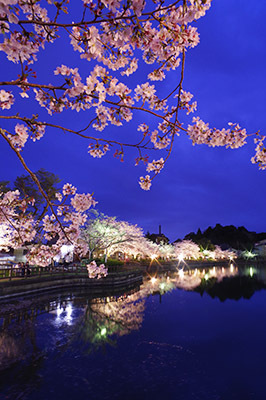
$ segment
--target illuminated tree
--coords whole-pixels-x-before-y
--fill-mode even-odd
[[[147,258],[151,258],[151,259],[159,257],[159,249],[158,245],[145,238],[142,230],[136,233],[132,239],[132,240],[121,243],[113,246],[111,251],[114,253],[116,252],[120,252],[124,254],[124,258],[132,258],[136,259]]]
[[[94,218],[89,220],[84,228],[81,232],[81,242],[85,242],[88,247],[89,257],[92,258],[94,252],[104,252],[106,258],[117,251],[124,252],[125,246],[129,246],[140,238],[143,238],[143,234],[142,229],[125,221],[120,221],[113,217],[106,216],[101,213]]]
[[[212,251],[210,251],[210,258],[217,260],[218,259],[229,259],[234,260],[232,259],[236,258],[236,254],[234,251],[230,250],[222,250],[219,246],[215,246],[215,249]]]
[[[202,256],[202,252],[201,254],[199,246],[192,241],[190,240],[184,240],[180,242],[174,244],[176,258],[180,260],[187,259],[198,259]]]
[[[82,254],[86,253],[86,248],[77,243],[80,233],[80,226],[85,224],[87,217],[86,211],[96,203],[90,194],[76,194],[76,188],[69,184],[65,184],[61,192],[57,192],[55,196],[56,200],[50,203],[53,213],[50,215],[46,214],[42,220],[34,218],[33,215],[27,212],[28,206],[34,204],[34,199],[30,198],[21,198],[19,191],[8,192],[4,194],[0,200],[0,224],[4,233],[0,238],[0,249],[6,249],[6,238],[8,238],[9,246],[13,248],[21,247],[24,243],[35,243],[27,257],[34,264],[42,266],[48,265],[53,257],[57,255],[64,244],[74,244],[76,252]],[[49,245],[50,240],[54,240],[54,245]]]
[[[231,259],[237,258],[235,252],[230,250],[223,250],[218,246],[213,246],[214,250],[210,250],[204,249],[199,247],[199,245],[190,240],[184,240],[175,244],[175,257],[180,260],[187,259],[211,259],[215,260],[224,259],[233,260]]]
[[[168,260],[174,258],[175,258],[175,247],[173,245],[169,244],[166,244],[162,243],[158,245],[158,249],[160,257],[160,258]]]

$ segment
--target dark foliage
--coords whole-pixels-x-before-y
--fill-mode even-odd
[[[240,250],[251,250],[254,246],[254,244],[261,240],[266,239],[266,233],[260,233],[252,232],[248,231],[244,226],[236,227],[232,225],[227,226],[223,226],[217,223],[214,228],[208,227],[203,233],[199,228],[196,234],[192,232],[185,236],[185,240],[191,240],[196,243],[202,246],[205,245],[210,250],[209,244],[218,245],[224,249],[232,248]]]

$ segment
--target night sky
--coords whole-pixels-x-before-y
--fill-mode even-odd
[[[139,177],[146,174],[143,166],[135,167],[136,152],[130,151],[126,154],[124,164],[114,158],[111,150],[103,159],[93,159],[87,152],[87,140],[47,128],[47,134],[37,143],[29,143],[23,152],[26,160],[33,171],[44,168],[59,175],[63,182],[69,182],[77,186],[79,192],[93,192],[98,203],[97,207],[101,212],[140,225],[145,231],[158,232],[158,225],[161,224],[163,233],[172,241],[200,228],[205,229],[216,224],[242,226],[257,232],[266,231],[266,171],[260,171],[256,165],[251,164],[250,159],[254,154],[255,148],[252,137],[244,148],[236,150],[212,149],[205,146],[192,146],[191,142],[184,134],[177,138],[171,158],[160,174],[154,181],[150,192],[143,191],[138,184]],[[199,116],[212,127],[223,128],[230,122],[237,122],[250,133],[260,130],[262,134],[266,133],[266,84],[265,71],[266,57],[265,32],[266,2],[245,0],[213,0],[213,4],[207,15],[197,22],[201,40],[199,46],[187,52],[184,86],[184,90],[191,92],[198,103],[198,110],[194,115]],[[67,57],[69,45],[65,44],[64,52],[58,50],[58,46],[48,45],[45,51],[38,54],[39,62],[32,66],[37,69],[38,78],[44,83],[55,82],[51,71],[63,63],[71,67],[79,66],[84,79],[90,66],[87,61],[80,61],[78,54],[71,51],[71,57]],[[24,172],[16,157],[1,138],[0,180],[13,180]],[[104,138],[117,136],[129,142],[140,133],[135,133],[138,123],[151,121],[144,115],[136,115],[133,121],[120,128],[112,127],[100,133]],[[4,114],[19,112],[28,116],[37,111],[44,121],[52,122],[45,111],[32,101],[18,99],[15,106]],[[63,122],[74,128],[83,127],[89,120],[89,112],[67,112],[54,117],[54,123]],[[0,57],[1,79],[16,79],[17,66],[6,61],[6,56],[2,53]],[[175,71],[162,85],[161,92],[169,92],[179,80],[179,71]],[[131,79],[146,81],[145,75],[147,71],[143,68]],[[152,159],[161,158],[158,151]]]

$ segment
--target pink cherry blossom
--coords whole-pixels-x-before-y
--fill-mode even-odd
[[[206,14],[211,5],[211,0],[193,0],[170,2],[135,0],[128,1],[116,0],[83,0],[77,8],[77,12],[70,17],[66,14],[71,10],[67,1],[59,4],[51,0],[47,0],[48,6],[39,0],[0,0],[1,31],[3,38],[0,44],[0,50],[6,54],[5,62],[16,63],[17,71],[12,81],[3,82],[4,89],[0,89],[0,108],[4,111],[3,116],[13,119],[13,131],[0,133],[15,150],[21,152],[29,138],[35,142],[44,136],[46,124],[37,114],[31,115],[30,106],[24,115],[9,115],[16,96],[21,96],[20,101],[35,98],[37,106],[41,107],[52,117],[55,113],[74,112],[84,113],[80,120],[86,120],[85,128],[82,132],[92,143],[88,145],[88,153],[95,158],[102,158],[110,149],[122,159],[126,150],[130,147],[135,147],[138,159],[148,161],[147,172],[153,172],[152,176],[140,177],[140,185],[145,191],[150,188],[152,179],[162,169],[172,150],[174,142],[181,133],[188,134],[193,144],[205,144],[211,147],[218,146],[234,149],[245,145],[248,136],[247,132],[236,123],[220,129],[212,128],[197,115],[186,125],[182,122],[183,112],[188,115],[197,111],[197,102],[192,100],[193,94],[184,89],[184,69],[186,53],[199,44],[199,34],[194,22]],[[70,65],[71,55],[69,50],[62,55],[62,64],[54,68],[53,75],[48,70],[49,82],[44,82],[41,75],[35,80],[35,72],[31,65],[37,62],[37,53],[44,50],[46,46],[52,46],[55,41],[59,41],[67,33],[71,47],[78,57],[87,62],[87,67],[78,69],[75,65]],[[133,144],[126,138],[121,143],[114,138],[100,135],[110,124],[119,127],[132,120],[135,115],[141,115],[138,130],[142,136]],[[166,79],[174,70],[177,77],[175,89],[162,98],[159,81]],[[256,143],[256,153],[252,160],[262,168],[266,165],[263,139]],[[144,153],[152,149],[161,150],[159,160],[150,162]],[[144,66],[148,76],[143,83],[138,81],[138,70]],[[73,196],[76,192],[70,184],[63,191],[63,196]],[[62,204],[56,209],[56,214],[62,216],[67,212]],[[72,202],[83,210],[81,197]],[[69,127],[63,124],[58,127],[66,133]],[[151,115],[158,121],[154,124],[148,120]],[[71,132],[80,136],[81,132],[71,128]],[[13,92],[5,90],[11,83]],[[72,231],[77,231],[76,224]]]
[[[27,140],[29,136],[28,132],[28,128],[24,125],[21,124],[17,124],[15,127],[15,134],[11,135],[8,135],[9,138],[14,147],[15,147],[20,151],[21,151],[27,141]]]
[[[153,159],[152,163],[148,163],[147,168],[146,167],[147,172],[155,171],[156,174],[160,172],[164,166],[164,159],[162,158],[156,161],[154,160]]]
[[[139,180],[140,187],[144,190],[149,190],[151,186],[151,180],[149,175],[144,176],[146,177],[140,177],[140,182]]]
[[[99,266],[98,267],[95,261],[92,261],[91,263],[87,265],[88,274],[89,278],[96,279],[94,278],[99,279],[104,277],[107,276],[108,272],[108,271],[104,264],[102,264]]]
[[[67,196],[68,195],[74,195],[76,193],[77,189],[71,184],[68,183],[64,185],[63,188],[62,193],[63,191],[63,195]]]
[[[5,109],[10,109],[12,105],[14,102],[14,97],[11,92],[8,92],[4,90],[0,90],[0,108],[4,110]]]
[[[71,204],[74,208],[76,211],[83,212],[87,210],[92,206],[95,206],[96,203],[90,194],[75,194],[75,195],[71,200]]]

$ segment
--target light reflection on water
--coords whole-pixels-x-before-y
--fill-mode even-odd
[[[73,293],[47,295],[41,298],[15,302],[1,306],[2,322],[0,333],[0,399],[20,399],[27,400],[87,398],[97,399],[161,399],[163,395],[170,399],[257,399],[266,399],[266,390],[258,381],[266,372],[264,361],[266,354],[265,336],[266,332],[266,322],[264,314],[264,305],[266,301],[266,291],[256,292],[266,287],[266,271],[250,266],[239,269],[234,263],[224,267],[196,268],[188,270],[185,265],[180,264],[176,272],[165,272],[147,276],[142,286],[122,295],[94,298],[86,293]],[[251,378],[250,367],[255,373]],[[229,299],[242,299],[237,302]],[[252,298],[248,303],[245,298]],[[224,388],[222,380],[226,381]],[[244,391],[242,385],[247,386]],[[234,380],[230,378],[233,373]]]
[[[69,302],[66,307],[61,307],[59,303],[57,306],[56,313],[56,317],[55,322],[54,320],[55,325],[59,326],[65,324],[70,325],[73,323],[73,319],[72,315],[73,309],[72,304],[73,303]]]

